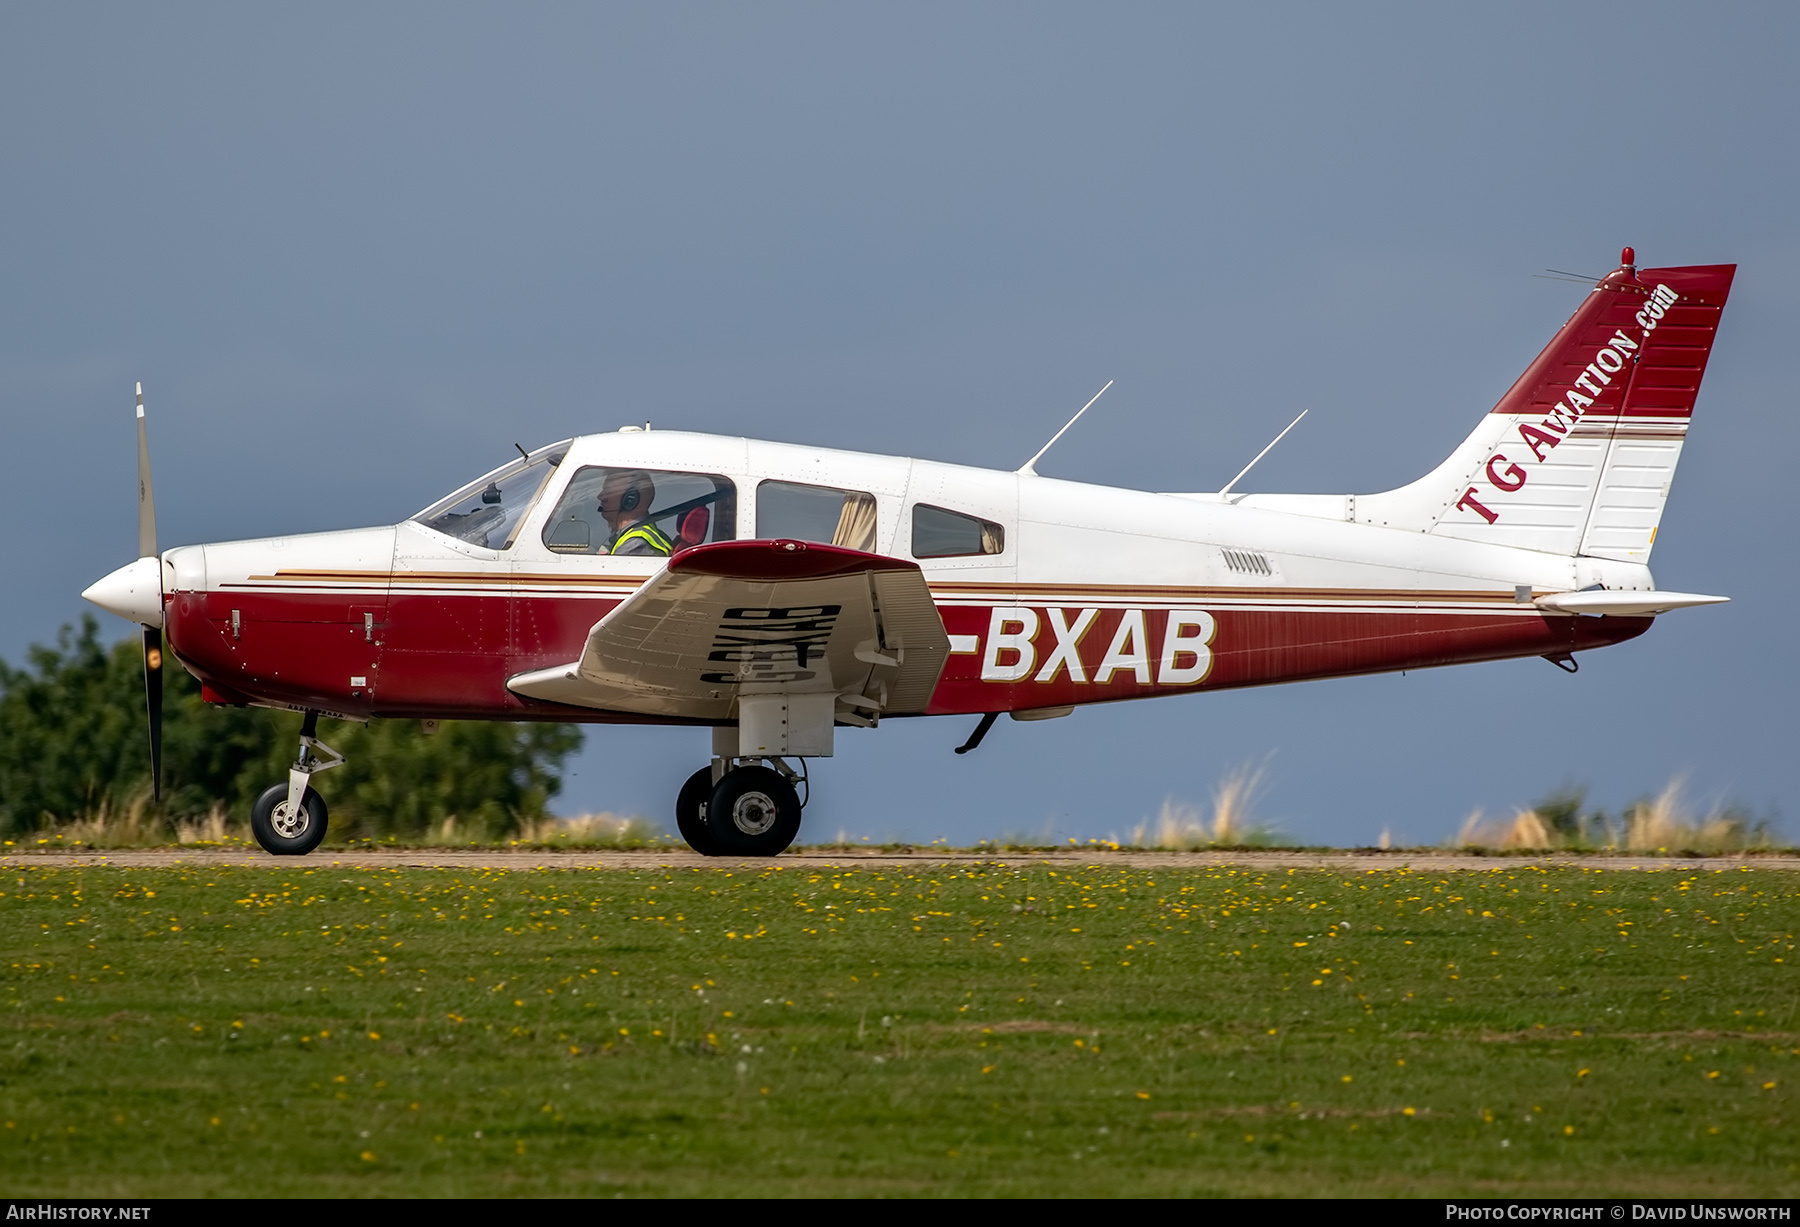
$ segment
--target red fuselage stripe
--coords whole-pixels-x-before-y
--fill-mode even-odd
[[[951,654],[927,711],[931,714],[1026,709],[1277,683],[1583,650],[1632,638],[1650,626],[1650,618],[1548,616],[1498,593],[1183,588],[1171,586],[940,584],[941,612],[948,633],[978,646]],[[361,716],[641,721],[520,698],[505,688],[508,677],[577,660],[591,628],[622,598],[490,591],[472,595],[402,590],[295,592],[257,585],[205,593],[176,592],[167,604],[170,645],[191,670],[222,693]],[[1173,603],[1206,610],[1215,623],[1201,677],[1196,653],[1180,641],[1165,661]],[[1020,648],[988,651],[995,605],[1027,607],[1039,614],[1035,634]],[[1047,611],[1065,610],[1064,627],[1074,626],[1084,602],[1099,607],[1069,655],[1049,669],[1059,645]],[[986,600],[959,599],[954,589],[981,591]],[[1175,637],[1200,633],[1190,626],[1175,629]],[[1316,607],[1335,600],[1360,608]],[[1033,657],[1029,670],[1020,671],[1024,651]]]

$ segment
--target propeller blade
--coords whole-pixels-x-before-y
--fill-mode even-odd
[[[160,803],[162,776],[162,674],[163,654],[162,635],[159,627],[146,624],[142,626],[147,714],[154,800]],[[157,557],[155,516],[142,385],[136,383],[136,403],[138,462],[138,539],[140,559]]]
[[[155,518],[144,404],[141,381],[136,386],[136,407],[138,446],[138,537],[140,558],[157,556]]]
[[[147,711],[153,784],[153,800],[160,802],[162,777],[162,730],[163,654],[161,629],[145,625],[143,629],[143,642]]]

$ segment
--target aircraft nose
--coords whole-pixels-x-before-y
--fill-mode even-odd
[[[158,557],[144,557],[120,568],[93,584],[82,593],[83,598],[105,610],[133,622],[158,627],[163,625],[162,563]]]

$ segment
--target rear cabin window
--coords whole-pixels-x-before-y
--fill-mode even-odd
[[[934,558],[1001,554],[1004,549],[1004,530],[1001,525],[984,519],[925,504],[916,504],[913,509],[912,526],[912,555],[917,558]]]
[[[820,542],[873,553],[876,542],[876,500],[868,492],[766,480],[757,489],[757,537],[764,539],[785,539]]]
[[[558,554],[649,556],[663,557],[695,545],[735,538],[735,486],[727,477],[712,474],[584,465],[571,477],[541,535],[545,547]]]

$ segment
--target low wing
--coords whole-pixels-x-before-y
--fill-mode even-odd
[[[871,725],[880,715],[924,711],[948,656],[949,641],[919,567],[913,562],[823,544],[783,540],[723,542],[686,549],[593,627],[578,661],[510,678],[507,687],[517,694],[580,707],[721,722],[735,717],[740,694],[835,694],[839,722]]]

